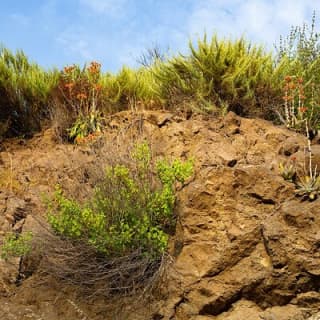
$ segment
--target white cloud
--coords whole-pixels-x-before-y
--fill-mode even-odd
[[[93,11],[93,13],[106,15],[116,16],[122,13],[125,6],[127,2],[127,0],[80,0],[80,4],[81,4],[86,7]]]
[[[206,30],[208,33],[215,32],[221,37],[237,37],[243,35],[255,42],[266,44],[270,47],[278,40],[280,35],[288,35],[291,26],[301,25],[305,22],[310,22],[312,16],[313,10],[320,11],[320,1],[300,0],[293,1],[289,0],[250,0],[246,1],[234,0],[215,0],[198,0],[190,17],[188,23],[188,29],[191,36],[197,34],[201,35]]]
[[[310,22],[314,8],[320,13],[320,0],[315,4],[310,0],[248,0],[175,0],[171,2],[167,0],[160,2],[153,0],[77,0],[79,5],[76,19],[70,24],[59,25],[56,29],[56,41],[67,57],[74,57],[81,63],[85,61],[96,60],[108,65],[108,69],[118,69],[123,64],[135,65],[138,57],[148,48],[157,45],[165,51],[168,47],[172,50],[168,53],[186,52],[189,38],[194,39],[197,34],[200,38],[205,30],[209,36],[216,31],[219,37],[230,37],[235,38],[243,35],[256,43],[266,44],[270,48],[279,40],[279,36],[288,34],[292,25],[302,25],[303,21]],[[49,0],[52,6],[58,0]],[[180,1],[183,5],[179,5]]]

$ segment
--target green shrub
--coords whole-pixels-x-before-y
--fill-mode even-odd
[[[305,23],[301,26],[295,26],[291,27],[291,31],[289,35],[285,37],[280,36],[280,42],[278,48],[278,60],[285,58],[287,58],[292,61],[296,61],[298,63],[296,67],[300,66],[304,69],[308,69],[319,57],[320,51],[320,33],[315,30],[316,17],[314,12],[312,19],[310,27]]]
[[[226,40],[218,40],[217,36],[213,36],[210,42],[206,36],[197,42],[197,47],[190,43],[190,54],[186,56],[180,55],[165,62],[156,63],[154,70],[155,75],[159,82],[161,90],[161,95],[171,107],[188,102],[191,108],[204,112],[233,110],[243,115],[252,115],[259,114],[267,117],[270,110],[270,105],[279,92],[279,88],[275,81],[277,71],[274,65],[273,57],[265,52],[261,47],[251,45],[242,38],[236,41]]]
[[[49,95],[52,89],[56,84],[58,75],[57,71],[44,71],[36,63],[31,63],[22,51],[18,51],[14,54],[4,47],[0,47],[0,125],[6,127],[6,131],[2,134],[9,136],[28,135],[35,131],[39,130],[42,118],[49,116],[50,108]]]
[[[81,241],[91,246],[99,253],[111,257],[127,255],[138,250],[144,255],[155,258],[162,254],[167,247],[168,233],[174,222],[175,218],[173,214],[175,199],[175,189],[174,185],[176,181],[182,182],[192,174],[193,167],[191,159],[183,163],[178,160],[170,162],[164,160],[158,161],[156,165],[157,181],[152,178],[152,162],[149,148],[147,144],[137,144],[130,156],[129,164],[119,164],[107,167],[104,180],[96,189],[94,197],[84,205],[80,205],[76,201],[66,198],[58,188],[53,199],[50,203],[48,219],[50,224],[57,234],[75,241]]]
[[[27,255],[31,250],[32,246],[31,247],[31,243],[33,236],[31,232],[27,232],[18,235],[15,233],[8,233],[5,237],[3,241],[3,243],[1,247],[1,258],[3,259],[7,259],[11,257],[19,257]]]
[[[144,109],[148,109],[162,106],[161,98],[158,87],[158,83],[150,69],[144,67],[137,70],[132,69],[127,67],[123,67],[118,74],[114,75],[107,74],[103,78],[104,85],[106,89],[108,99],[110,103],[107,106],[107,113],[113,113],[118,111],[127,110],[129,107],[131,110]]]

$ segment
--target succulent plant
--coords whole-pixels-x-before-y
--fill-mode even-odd
[[[315,200],[320,193],[320,176],[318,175],[312,175],[314,176],[305,175],[307,176],[299,177],[299,181],[297,183],[297,187],[296,194],[305,198],[307,198],[310,200]]]
[[[296,172],[296,168],[295,164],[287,163],[280,163],[279,166],[279,170],[282,177],[286,180],[292,182],[295,180],[297,174]]]

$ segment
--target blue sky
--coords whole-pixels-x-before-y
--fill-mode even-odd
[[[135,67],[137,59],[145,49],[156,45],[172,53],[179,51],[185,51],[189,39],[195,39],[206,31],[209,36],[215,31],[220,37],[235,37],[243,35],[254,42],[263,44],[270,48],[279,40],[279,34],[288,35],[291,25],[300,25],[304,22],[310,22],[314,9],[320,21],[320,1],[302,0],[231,0],[45,0],[2,0],[0,4],[0,43],[12,50],[21,49],[34,61],[47,68],[54,66],[61,67],[68,64],[77,63],[82,64],[87,61],[96,60],[102,63],[104,70],[117,71],[124,64]],[[319,23],[316,29],[320,31]]]

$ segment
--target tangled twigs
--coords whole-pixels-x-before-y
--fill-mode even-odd
[[[98,295],[101,296],[128,295],[138,290],[149,287],[159,273],[157,272],[160,268],[163,258],[153,260],[142,254],[140,249],[120,257],[107,257],[99,256],[93,248],[83,243],[75,243],[65,239],[61,239],[53,234],[47,234],[45,240],[46,245],[43,254],[40,270],[43,273],[52,275],[58,279],[78,287],[80,291],[91,297]]]

